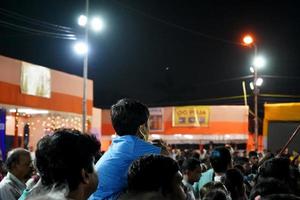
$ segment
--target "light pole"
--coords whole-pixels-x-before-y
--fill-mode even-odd
[[[74,47],[75,51],[79,54],[83,54],[84,55],[83,64],[83,90],[82,111],[82,133],[86,133],[87,110],[87,89],[88,69],[88,53],[89,33],[89,29],[88,24],[90,24],[92,29],[95,31],[101,31],[103,27],[103,23],[101,19],[97,17],[93,18],[90,23],[88,23],[89,19],[89,0],[86,0],[85,15],[81,15],[78,19],[78,24],[83,27],[85,28],[84,41],[85,42],[80,42],[76,43]]]
[[[263,58],[257,56],[257,46],[254,42],[253,38],[249,35],[247,35],[243,38],[243,42],[246,46],[253,47],[254,49],[254,59],[253,64],[250,69],[250,71],[254,74],[253,78],[253,82],[251,83],[250,84],[251,89],[253,89],[254,99],[254,125],[255,143],[255,149],[258,150],[258,102],[259,86],[261,86],[263,81],[263,79],[258,77],[258,68],[263,67],[265,63]]]

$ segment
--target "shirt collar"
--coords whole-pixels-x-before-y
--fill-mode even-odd
[[[16,185],[17,187],[21,189],[25,189],[26,188],[26,184],[20,181],[17,177],[12,174],[13,173],[8,172],[7,174],[8,178],[12,180]]]

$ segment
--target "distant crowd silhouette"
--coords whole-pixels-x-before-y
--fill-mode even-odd
[[[229,145],[217,146],[210,149],[195,150],[191,149],[173,149],[161,140],[148,141],[149,131],[149,111],[146,105],[136,100],[124,98],[120,100],[111,107],[111,121],[117,137],[113,139],[110,148],[102,155],[100,151],[101,144],[94,136],[72,129],[56,129],[53,134],[41,138],[35,149],[33,159],[30,152],[22,147],[10,150],[5,161],[0,160],[0,200],[128,200],[277,200],[300,200],[300,160],[299,153],[294,151],[290,153],[286,151],[276,155],[266,151],[262,152],[252,151],[242,154],[236,151]]]

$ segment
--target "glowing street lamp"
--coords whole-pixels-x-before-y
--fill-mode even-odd
[[[88,68],[88,46],[89,40],[88,36],[89,30],[88,25],[90,25],[93,31],[102,31],[104,26],[103,22],[100,18],[96,17],[91,20],[91,22],[90,23],[88,18],[89,14],[89,0],[86,0],[85,11],[85,15],[80,15],[78,19],[78,25],[85,28],[84,42],[79,42],[75,44],[74,49],[78,54],[84,55],[83,66],[83,90],[82,111],[82,132],[86,134],[87,104],[87,88]]]
[[[91,22],[91,26],[92,30],[96,31],[97,32],[102,31],[104,27],[104,23],[102,19],[98,17],[94,17]]]
[[[253,43],[253,39],[250,35],[246,35],[243,39],[244,44],[247,45],[251,45]]]
[[[83,27],[85,27],[87,23],[87,17],[84,15],[80,15],[80,17],[78,19],[78,24]]]
[[[258,78],[256,81],[256,86],[260,87],[261,85],[262,87],[263,79],[262,78]]]
[[[74,50],[77,54],[81,55],[84,55],[88,53],[88,47],[86,43],[82,42],[78,42],[77,43],[76,42],[74,46]]]
[[[251,66],[250,71],[254,74],[254,78],[253,82],[250,83],[250,87],[253,91],[254,95],[254,121],[255,145],[255,149],[258,150],[258,100],[257,102],[258,95],[257,80],[258,76],[257,72],[257,68],[262,64],[261,59],[257,60],[257,47],[252,36],[251,35],[247,35],[243,37],[243,45],[250,47],[254,47],[254,56],[255,60],[252,67]],[[256,84],[253,84],[254,83]]]
[[[258,68],[257,69],[264,67],[266,62],[264,58],[260,56],[258,56],[254,58],[253,63],[254,68]]]

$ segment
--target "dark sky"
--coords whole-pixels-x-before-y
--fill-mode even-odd
[[[120,1],[114,0],[90,0],[90,15],[98,14],[104,18],[106,25],[105,31],[97,34],[90,33],[89,78],[94,80],[94,103],[96,107],[107,108],[120,98],[125,97],[137,98],[151,106],[198,104],[243,104],[243,98],[226,98],[242,95],[242,80],[247,81],[247,92],[251,94],[248,84],[251,80],[243,77],[250,75],[249,69],[254,52],[253,48],[248,48],[237,44],[241,42],[243,34],[251,33],[255,36],[259,51],[267,59],[267,66],[259,72],[265,76],[263,85],[260,91],[262,95],[259,100],[261,110],[264,102],[300,101],[300,89],[300,63],[299,58],[300,36],[300,15],[298,1],[284,1],[248,0],[238,1],[226,0],[222,1],[208,0],[195,1],[153,0]],[[75,54],[72,48],[74,41],[49,37],[45,35],[35,35],[15,29],[7,28],[13,24],[45,31],[62,32],[35,25],[7,15],[7,10],[32,18],[72,28],[78,38],[82,37],[83,31],[77,25],[77,16],[84,11],[85,1],[63,0],[6,0],[1,2],[0,19],[0,54],[23,60],[73,74],[82,76],[82,58]],[[291,95],[284,98],[275,97],[274,94]],[[252,97],[248,98],[251,106]]]

